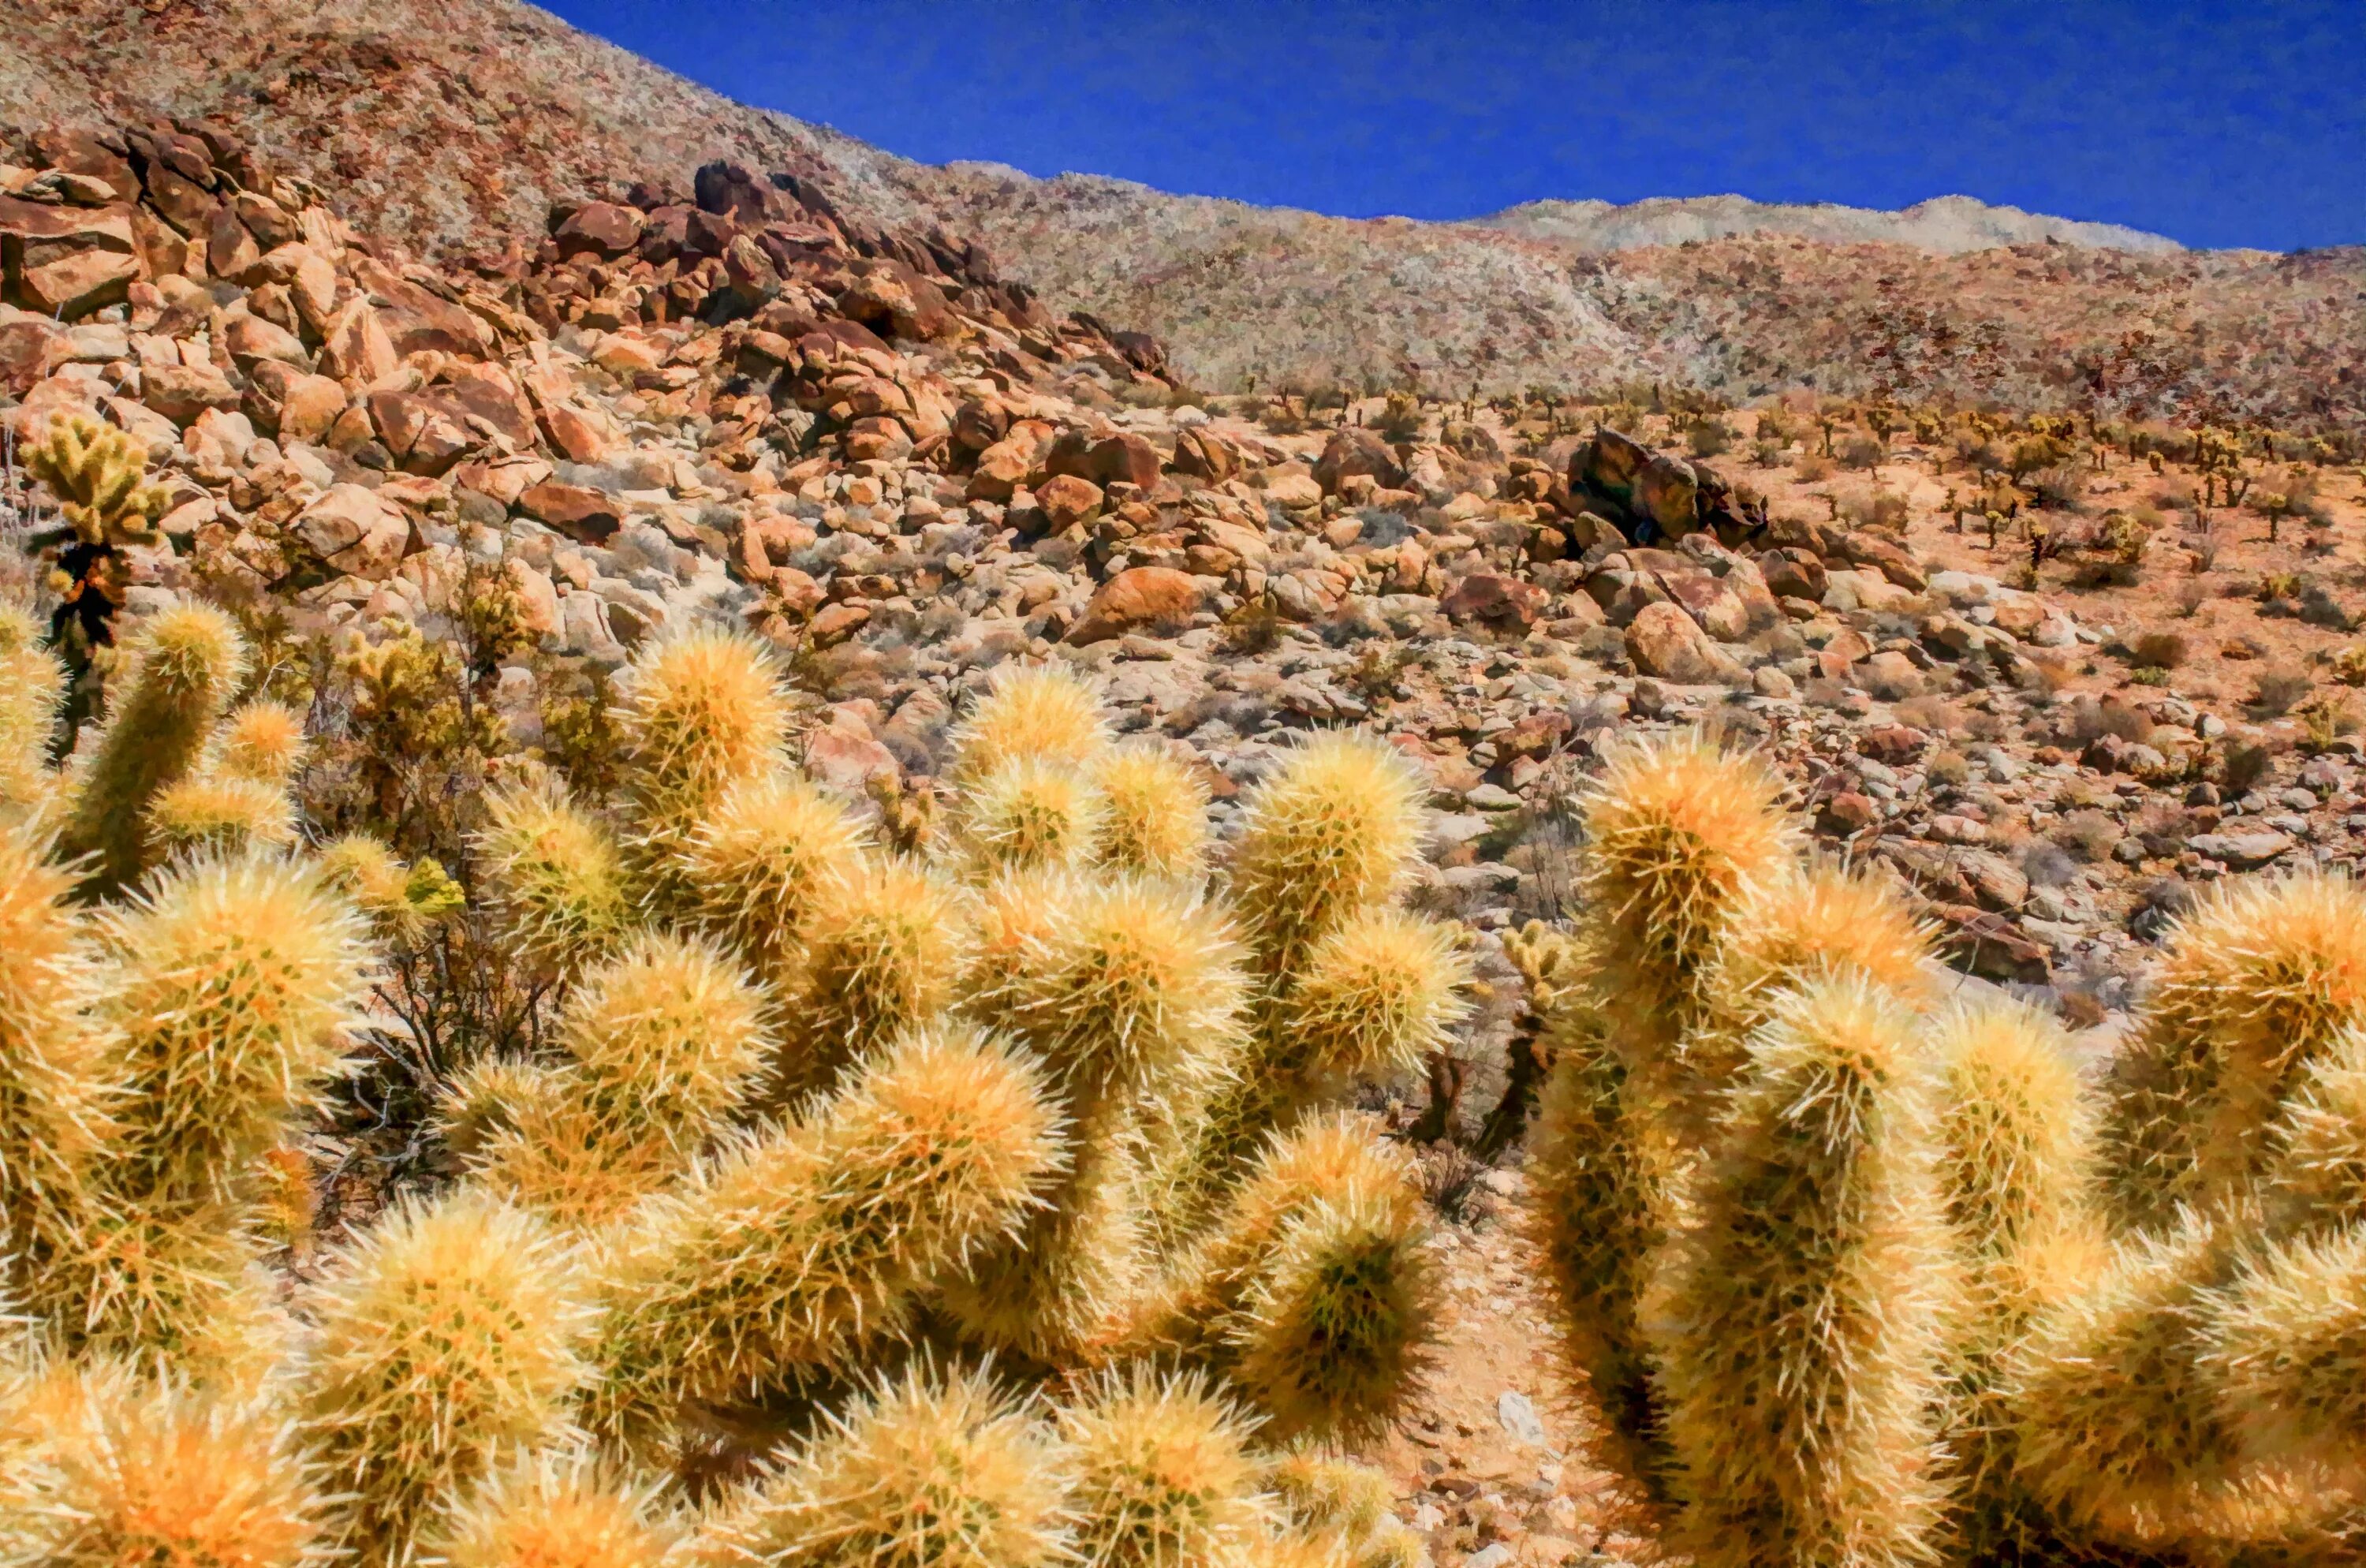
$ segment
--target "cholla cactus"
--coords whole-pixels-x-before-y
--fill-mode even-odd
[[[169,492],[145,479],[149,456],[144,446],[123,431],[76,414],[52,420],[42,442],[25,447],[22,455],[28,473],[48,485],[59,499],[63,520],[85,545],[116,547],[149,542],[155,537],[152,525],[169,504]]]
[[[433,1206],[412,1204],[377,1225],[335,1263],[315,1297],[320,1321],[304,1358],[304,1436],[332,1484],[344,1495],[333,1516],[338,1542],[369,1562],[404,1563],[422,1529],[512,1453],[564,1437],[569,1399],[581,1383],[585,1368],[576,1350],[591,1314],[573,1292],[567,1261],[540,1226],[516,1210],[466,1193]]]
[[[1057,667],[1003,678],[964,719],[944,847],[792,773],[780,752],[787,704],[761,654],[736,636],[682,630],[647,649],[620,686],[621,781],[570,796],[528,761],[495,791],[464,862],[406,863],[372,838],[308,842],[287,795],[304,756],[295,716],[260,702],[223,716],[243,658],[218,616],[185,610],[150,623],[96,759],[60,782],[28,739],[37,795],[69,793],[90,846],[136,844],[118,875],[78,890],[33,809],[0,850],[0,1173],[13,1274],[42,1356],[161,1358],[191,1400],[176,1442],[220,1428],[225,1454],[262,1453],[297,1522],[278,1542],[161,1540],[155,1550],[222,1562],[620,1567],[666,1560],[1042,1566],[1081,1558],[1160,1568],[1414,1568],[1376,1477],[1306,1448],[1378,1433],[1425,1370],[1439,1282],[1412,1166],[1340,1104],[1358,1078],[1403,1071],[1456,1026],[1470,967],[1450,931],[1394,908],[1420,837],[1420,784],[1391,751],[1348,736],[1311,741],[1251,797],[1251,831],[1229,888],[1208,886],[1206,795],[1191,773],[1155,749],[1113,746],[1092,693]],[[453,1032],[420,1058],[445,1080],[419,1152],[448,1187],[356,1206],[309,1133],[376,1025],[417,1002],[413,975],[477,962],[527,999],[518,1036]],[[12,1509],[62,1472],[42,1451],[72,1377],[0,1376],[0,1562],[20,1556]],[[135,711],[167,732],[169,768],[121,739]],[[350,1235],[314,1267],[314,1213],[337,1213]],[[44,1561],[130,1561],[136,1550],[111,1538]]]
[[[54,800],[56,782],[48,763],[65,695],[66,671],[56,656],[41,645],[34,617],[16,604],[0,603],[0,827],[38,814]]]
[[[1078,767],[1093,761],[1110,743],[1108,727],[1098,698],[1080,680],[1056,665],[1013,671],[1000,677],[984,698],[974,705],[954,734],[956,770],[963,783],[981,778],[1005,763],[1019,761],[1051,766]]]
[[[1028,1406],[979,1372],[933,1377],[922,1369],[879,1385],[793,1456],[758,1495],[723,1516],[706,1533],[717,1549],[740,1561],[810,1564],[817,1568],[1049,1568],[1072,1560],[1065,1454]]]
[[[619,717],[626,774],[632,844],[651,883],[649,896],[660,908],[672,908],[690,892],[671,862],[701,821],[732,787],[763,776],[776,764],[783,742],[788,711],[768,655],[760,645],[739,634],[695,626],[655,640],[642,649],[619,681]]]
[[[68,855],[92,854],[96,861],[88,880],[94,892],[111,893],[130,886],[144,865],[143,823],[151,799],[193,769],[246,671],[249,658],[242,639],[227,615],[208,606],[188,604],[163,611],[145,623],[129,645],[130,667],[118,677],[97,748],[77,783],[74,807],[62,829],[61,848]]]
[[[1104,803],[1096,857],[1109,867],[1187,879],[1202,874],[1206,851],[1209,789],[1190,769],[1166,751],[1140,743],[1130,743],[1103,752],[1092,764],[1091,778]]]
[[[9,1520],[0,1524],[0,1549],[10,1561],[73,1568],[110,1568],[128,1563],[242,1564],[251,1568],[309,1568],[326,1561],[317,1478],[291,1441],[287,1425],[263,1401],[242,1402],[153,1379],[118,1364],[98,1363],[71,1374],[50,1373],[38,1460],[15,1474],[29,1477],[28,1496],[8,1498],[9,1479],[0,1479],[0,1502],[8,1504]]]
[[[2366,1427],[2352,1395],[2366,1339],[2366,1088],[2360,897],[2349,882],[2315,875],[2233,885],[2172,932],[2156,992],[2095,1104],[2058,1027],[2020,1006],[1935,1008],[1921,932],[1885,888],[1797,862],[1765,774],[1690,740],[1617,755],[1589,797],[1586,881],[1594,903],[1547,1005],[1555,1064],[1535,1159],[1536,1230],[1565,1320],[1565,1358],[1603,1406],[1601,1456],[1627,1474],[1676,1546],[1701,1562],[1891,1564],[1921,1561],[2225,1561],[2250,1551],[2315,1562],[2356,1527],[2343,1482],[2366,1467]]]

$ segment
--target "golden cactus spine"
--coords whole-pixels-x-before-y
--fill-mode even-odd
[[[1016,931],[1017,950],[974,970],[966,1006],[1031,1050],[1044,1063],[1070,1130],[1068,1172],[1019,1234],[942,1286],[944,1307],[984,1343],[1038,1356],[1069,1355],[1108,1328],[1139,1287],[1148,1259],[1143,1216],[1143,1156],[1147,1146],[1175,1142],[1168,1118],[1189,1117],[1228,1067],[1247,996],[1238,949],[1217,912],[1193,894],[1163,882],[1043,883],[1029,913],[1039,920]]]
[[[1817,981],[1786,1002],[1751,1041],[1748,1071],[1723,1119],[1697,1193],[1697,1224],[1680,1236],[1671,1258],[1665,1320],[1683,1328],[1659,1347],[1667,1403],[1666,1429],[1684,1503],[1676,1539],[1702,1564],[1788,1562],[1910,1563],[1932,1553],[1943,1507],[1932,1408],[1939,1388],[1936,1360],[1948,1306],[1947,1236],[1932,1170],[1932,1086],[1916,1046],[1910,1015],[1862,979]]]
[[[2180,923],[2169,938],[2139,1032],[2114,1063],[2108,1084],[2101,1140],[2106,1193],[2116,1219],[2124,1225],[2160,1225],[2182,1207],[2236,1207],[2252,1198],[2271,1151],[2263,1131],[2310,1062],[2331,1048],[2345,1029],[2366,1021],[2366,897],[2347,878],[2307,874],[2246,880],[2214,897]]]
[[[604,1314],[590,1351],[599,1376],[585,1398],[585,1418],[595,1431],[641,1446],[660,1437],[686,1403],[723,1400],[810,1371],[847,1371],[862,1348],[896,1331],[930,1280],[1018,1226],[1063,1164],[1062,1130],[1037,1070],[986,1039],[942,1028],[909,1035],[878,1058],[807,1122],[773,1129],[701,1168],[686,1185],[643,1206],[619,1238],[603,1288]]]
[[[109,894],[130,886],[145,864],[142,826],[151,799],[196,766],[215,727],[245,676],[249,654],[230,617],[210,606],[190,604],[165,610],[145,622],[126,646],[129,663],[109,700],[107,721],[95,751],[76,782],[74,804],[60,835],[62,853],[94,857],[88,878],[92,891]]]
[[[742,972],[704,941],[646,933],[632,940],[612,959],[584,975],[570,992],[557,1021],[555,1043],[569,1059],[507,1107],[503,1125],[478,1142],[470,1159],[490,1185],[552,1218],[576,1224],[603,1222],[681,1176],[723,1129],[729,1115],[749,1098],[773,1047],[764,998]]]
[[[576,1294],[566,1255],[530,1216],[478,1194],[463,1193],[433,1205],[412,1204],[383,1222],[336,1260],[314,1299],[319,1320],[305,1355],[302,1432],[329,1483],[344,1497],[332,1517],[336,1541],[366,1563],[404,1563],[445,1502],[462,1496],[512,1454],[565,1438],[569,1402],[586,1373],[577,1347],[592,1317]]]
[[[681,875],[677,859],[700,823],[732,788],[762,777],[777,765],[785,738],[788,712],[769,652],[741,633],[700,626],[655,639],[638,653],[619,682],[617,713],[624,753],[631,851],[651,907],[671,912],[686,907],[695,891]]]

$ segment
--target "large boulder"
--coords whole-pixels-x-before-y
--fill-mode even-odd
[[[1499,630],[1518,631],[1533,626],[1549,598],[1545,590],[1531,582],[1493,573],[1472,573],[1459,580],[1441,599],[1441,608],[1457,622],[1478,623]]]
[[[1351,426],[1334,430],[1313,470],[1313,478],[1324,494],[1337,494],[1342,481],[1357,475],[1371,476],[1380,489],[1403,489],[1406,476],[1393,451],[1373,430]]]
[[[631,207],[605,202],[592,202],[575,211],[560,227],[554,237],[561,258],[588,254],[612,260],[637,248],[646,224],[642,214]]]
[[[1685,685],[1734,684],[1748,678],[1740,664],[1719,648],[1684,609],[1671,602],[1643,605],[1626,630],[1625,644],[1628,657],[1639,673]]]
[[[1096,592],[1086,612],[1066,637],[1069,643],[1081,646],[1136,632],[1178,629],[1187,625],[1201,604],[1202,582],[1187,572],[1162,567],[1136,567],[1114,574]]]
[[[1696,530],[1700,524],[1697,510],[1699,484],[1695,469],[1682,459],[1662,453],[1653,455],[1639,475],[1634,490],[1634,508],[1651,520],[1662,539],[1676,540]]]
[[[369,581],[385,581],[403,558],[410,536],[409,521],[364,486],[347,483],[333,485],[298,516],[294,531],[325,561],[341,571]]]

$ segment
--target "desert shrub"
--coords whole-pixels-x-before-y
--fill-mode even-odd
[[[2157,630],[2140,634],[2130,646],[2133,661],[2141,667],[2172,671],[2185,663],[2191,653],[2190,640],[2182,634],[2171,631]]]
[[[1700,1564],[2226,1560],[2247,1551],[2261,1521],[2224,1512],[2228,1495],[2276,1495],[2276,1531],[2338,1536],[2353,1506],[2346,1490],[2280,1489],[2291,1467],[2348,1464],[2350,1398],[2324,1379],[2355,1352],[2366,1219],[2355,1172],[2366,1115],[2366,898],[2346,878],[2304,875],[2223,883],[2167,929],[2155,983],[2099,1085],[2083,1085],[2059,1024],[2027,1006],[1941,1001],[1922,976],[1919,935],[1887,889],[1798,864],[1787,826],[1746,763],[1707,765],[1683,742],[1616,764],[1587,801],[1586,878],[1617,914],[1583,919],[1545,1024],[1556,1055],[1530,1175],[1535,1241],[1560,1309],[1562,1359],[1597,1406],[1596,1459],[1621,1474],[1667,1541]],[[2064,987],[2091,1018],[2112,993],[2093,976]]]
[[[1853,434],[1840,444],[1838,450],[1839,459],[1843,466],[1858,469],[1870,469],[1881,463],[1887,455],[1886,445],[1870,434]]]
[[[1703,416],[1687,425],[1684,432],[1687,451],[1696,458],[1715,458],[1730,448],[1736,437],[1733,428],[1722,419],[1715,416]]]
[[[1471,974],[1455,933],[1398,905],[1421,841],[1424,785],[1389,747],[1348,734],[1312,739],[1248,794],[1225,891],[1209,885],[1205,788],[1162,751],[1115,747],[1095,694],[1057,668],[1011,671],[981,694],[955,731],[947,822],[863,821],[787,763],[783,683],[764,649],[736,633],[681,628],[648,641],[615,685],[613,784],[522,764],[486,798],[456,879],[375,839],[186,846],[84,899],[40,820],[0,833],[0,1168],[13,1359],[0,1372],[0,1542],[28,1562],[355,1562],[798,1560],[839,1563],[1100,1561],[1410,1560],[1392,1525],[1335,1517],[1322,1499],[1384,1484],[1352,1466],[1298,1472],[1290,1509],[1267,1495],[1268,1467],[1388,1427],[1423,1367],[1438,1288],[1417,1175],[1349,1105],[1360,1082],[1414,1066],[1458,1023]],[[286,712],[217,700],[246,653],[233,628],[200,615],[156,643],[152,714],[187,730],[208,777],[284,793],[296,750]],[[333,1185],[299,1142],[339,1124],[349,1086],[434,1159],[359,1143],[381,1185],[335,1215],[338,1247],[294,1274],[266,1248],[317,1225]],[[449,992],[497,988],[509,1033],[460,1039]],[[158,772],[100,756],[109,799],[143,813]],[[426,1055],[406,1109],[368,1063],[391,1048]],[[442,668],[392,637],[403,671]]]
[[[2056,843],[2079,861],[2092,864],[2107,861],[2124,835],[2117,821],[2106,812],[2094,808],[2071,812],[2055,829],[2053,837]]]
[[[1894,533],[1904,530],[1910,516],[1908,502],[1902,494],[1886,490],[1877,490],[1868,493],[1851,497],[1842,502],[1842,513],[1853,526]]]
[[[2304,670],[2282,666],[2263,671],[2257,678],[2251,703],[2261,713],[2272,716],[2290,713],[2313,690],[2314,681]]]
[[[1793,465],[1796,479],[1804,484],[1818,483],[1829,479],[1834,472],[1834,465],[1831,459],[1813,451],[1801,453]]]

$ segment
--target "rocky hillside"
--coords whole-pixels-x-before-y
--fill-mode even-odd
[[[736,105],[511,0],[25,0],[0,27],[0,123],[22,126],[181,116],[220,122],[279,166],[334,191],[341,211],[373,238],[445,255],[538,239],[550,203],[608,196],[721,156],[819,188],[848,222],[967,234],[1052,305],[1158,334],[1185,379],[1214,390],[1279,384],[1425,385],[1442,392],[1658,380],[1742,398],[1786,387],[2069,407],[2100,386],[2105,408],[2135,413],[2354,422],[2366,371],[2366,250],[2294,257],[2146,250],[2150,237],[1942,198],[1893,216],[1701,199],[1599,211],[1590,203],[1534,203],[1477,224],[1360,221],[1185,197],[1086,175],[1039,181],[985,165],[917,165],[821,128]]]
[[[2047,243],[2152,253],[2180,250],[2174,240],[2114,224],[2064,220],[1955,195],[1932,198],[1894,212],[1830,204],[1772,204],[1729,195],[1697,197],[1658,197],[1620,205],[1599,200],[1540,200],[1523,203],[1471,223],[1584,251],[1619,251],[1754,235],[1785,234],[1831,243],[1889,243],[1944,254]]]

